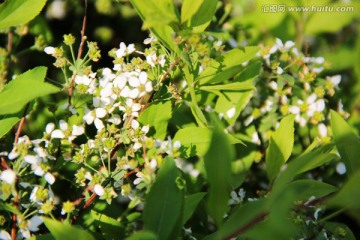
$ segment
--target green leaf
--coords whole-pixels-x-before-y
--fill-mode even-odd
[[[6,115],[0,116],[0,138],[4,136],[7,132],[9,132],[14,125],[19,121],[20,121],[21,117],[21,113],[17,114],[9,115]]]
[[[55,238],[49,233],[50,234],[45,234],[33,236],[34,237],[29,238],[29,240],[55,240]]]
[[[205,128],[207,126],[207,122],[206,118],[200,108],[197,104],[198,103],[191,102],[190,104],[190,108],[193,115],[197,123],[200,127]]]
[[[208,184],[209,182],[209,188],[207,200],[207,209],[209,214],[214,220],[217,226],[221,225],[223,221],[223,217],[225,213],[228,208],[228,202],[229,196],[231,189],[232,178],[231,177],[231,163],[234,158],[234,149],[231,145],[226,135],[223,130],[219,126],[213,130],[213,132],[209,149],[204,157],[205,171],[206,169]]]
[[[8,28],[9,27],[27,23],[37,16],[45,5],[46,0],[7,0],[0,5],[0,29]]]
[[[148,26],[150,29],[160,41],[164,43],[166,47],[172,50],[177,53],[180,53],[178,46],[173,42],[172,35],[174,31],[170,26],[165,23],[171,23],[171,21],[175,20],[173,15],[178,16],[177,12],[172,0],[159,1],[153,0],[146,1],[140,0],[129,0],[134,7],[144,22],[148,20]],[[165,14],[165,18],[161,19],[161,15],[157,12],[160,7],[160,13]],[[155,5],[155,7],[153,8],[150,7]]]
[[[313,196],[317,198],[320,198],[328,195],[333,192],[337,191],[337,188],[329,184],[314,180],[306,179],[302,180],[298,180],[290,183],[286,186],[286,191],[291,191],[296,192],[296,200],[306,200]]]
[[[183,153],[183,157],[187,158],[193,156],[204,156],[208,150],[211,140],[212,132],[210,129],[198,127],[188,127],[183,129],[178,130],[174,137],[173,141],[180,141],[182,147],[181,149]],[[231,144],[242,143],[241,141],[229,134],[226,134],[228,140]]]
[[[222,90],[235,91],[239,91],[254,90],[255,88],[251,82],[235,82],[233,83],[217,85],[211,85],[201,86],[200,89],[203,90],[207,91]]]
[[[37,67],[18,76],[4,87],[4,88],[0,93],[0,99],[7,99],[0,102],[0,115],[11,114],[19,112],[27,103],[39,97],[54,93],[59,92],[61,89],[51,84],[44,82],[45,77],[47,68],[45,67]]]
[[[327,203],[329,206],[333,206],[340,207],[353,210],[360,210],[360,191],[359,187],[360,177],[360,171],[358,171],[352,175],[348,181],[334,197],[330,199]]]
[[[238,231],[243,228],[247,223],[258,219],[261,221],[261,217],[265,217],[266,213],[265,208],[264,209],[265,203],[264,205],[265,199],[260,200],[251,202],[248,202],[234,210],[226,222],[220,227],[218,231],[204,238],[204,240],[208,240],[229,239],[235,236]]]
[[[160,240],[175,239],[181,228],[183,206],[184,204],[184,194],[183,189],[180,189],[176,181],[179,179],[180,175],[173,159],[168,157],[164,160],[164,164],[159,171],[157,178],[145,200],[145,205],[143,214],[144,226],[145,230],[149,230],[155,233]]]
[[[181,15],[181,23],[183,23],[187,21],[190,18],[197,12],[204,0],[185,0],[182,2]]]
[[[154,127],[156,132],[153,137],[160,139],[162,139],[166,138],[168,121],[171,119],[172,115],[172,110],[171,101],[165,101],[167,102],[162,102],[154,103],[150,104],[139,117],[139,122],[140,122],[145,125],[149,125],[150,127]]]
[[[205,192],[199,192],[195,193],[186,197],[185,198],[184,211],[182,224],[185,225],[185,224],[190,218],[193,214],[201,200],[203,199],[206,194]]]
[[[284,163],[288,160],[291,154],[293,148],[294,142],[294,123],[295,115],[290,115],[285,117],[281,120],[279,128],[273,133],[270,139],[269,145],[266,152],[266,168],[269,179],[273,181],[276,177]]]
[[[54,237],[57,240],[69,239],[70,235],[72,239],[83,240],[95,240],[95,239],[91,234],[84,230],[79,227],[74,227],[76,226],[71,225],[48,218],[43,217],[44,223],[50,232]]]
[[[106,214],[99,213],[95,211],[91,210],[91,215],[94,220],[95,220],[95,224],[97,224],[102,234],[105,239],[115,239],[119,238],[124,235],[124,227],[120,222],[115,219],[105,215]]]
[[[350,175],[354,173],[360,169],[360,161],[359,157],[360,153],[360,142],[358,136],[354,133],[352,129],[342,117],[335,111],[331,110],[331,124],[332,130],[334,137],[335,143],[342,160],[343,160],[347,170],[347,173]]]
[[[158,239],[155,234],[149,231],[139,231],[141,232],[137,232],[131,236],[125,239],[128,240],[156,240]]]
[[[195,81],[199,81],[200,85],[220,83],[234,76],[240,72],[244,68],[241,64],[250,60],[254,57],[259,50],[259,47],[254,47],[250,46],[243,49],[245,50],[235,49],[231,50],[224,54],[218,57],[212,64],[212,65],[207,68],[199,75]]]
[[[190,22],[190,26],[194,28],[194,32],[203,32],[207,27],[210,23],[215,14],[217,5],[218,4],[218,0],[204,0],[202,4],[195,14],[191,17]]]
[[[343,239],[350,240],[356,240],[356,239],[353,233],[349,228],[349,227],[342,223],[334,222],[325,222],[324,225],[325,230],[333,234],[336,234],[339,229],[341,229],[344,231],[345,235],[342,235]]]

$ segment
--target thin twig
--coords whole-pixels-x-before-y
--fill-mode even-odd
[[[80,59],[82,54],[84,45],[86,40],[85,32],[87,19],[87,0],[85,0],[84,16],[83,21],[81,32],[81,41],[78,51],[77,59]]]
[[[10,169],[10,168],[6,161],[4,157],[1,157],[1,165],[3,169],[3,170]]]
[[[19,124],[19,126],[16,133],[15,137],[14,144],[18,143],[18,140],[22,131],[23,125],[24,127],[25,120],[27,113],[30,103],[27,103],[27,104],[23,113],[23,115]]]
[[[268,214],[267,212],[263,212],[256,216],[250,221],[242,227],[237,230],[229,235],[223,238],[225,240],[229,240],[238,236],[239,236],[247,231],[255,225],[260,222],[264,220]]]

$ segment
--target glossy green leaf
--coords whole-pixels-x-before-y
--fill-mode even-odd
[[[69,238],[70,235],[72,239],[83,240],[95,240],[95,238],[88,232],[78,227],[61,222],[48,218],[43,217],[44,223],[50,232],[56,240],[70,239]]]
[[[354,173],[337,194],[326,203],[330,206],[333,206],[340,207],[348,209],[360,210],[360,190],[359,186],[360,178],[360,171],[356,171],[358,172]]]
[[[157,235],[159,240],[173,239],[179,232],[182,226],[182,214],[184,202],[184,193],[182,188],[181,190],[176,182],[180,175],[173,159],[168,157],[164,161],[164,163],[158,174],[155,182],[151,188],[145,200],[145,205],[143,214],[144,226],[145,230],[153,231]]]
[[[238,233],[241,229],[245,229],[245,226],[250,222],[256,221],[260,221],[267,216],[267,212],[265,208],[264,199],[262,199],[257,201],[249,202],[235,209],[226,222],[220,227],[218,231],[204,238],[204,240],[208,240],[229,239],[237,236],[243,232]]]
[[[314,180],[309,179],[305,179],[303,180],[297,180],[290,183],[286,186],[286,191],[294,191],[296,194],[296,200],[306,200],[313,196],[317,198],[320,198],[328,195],[338,190],[337,189],[336,187],[326,183]]]
[[[94,220],[95,220],[95,224],[98,225],[102,235],[105,239],[114,239],[119,238],[124,235],[124,227],[120,222],[115,219],[105,215],[106,214],[99,213],[95,211],[91,210],[91,215]]]
[[[139,117],[139,122],[140,122],[144,125],[149,125],[150,127],[154,127],[156,132],[155,131],[154,137],[158,138],[159,139],[163,139],[166,137],[167,131],[168,121],[171,119],[172,115],[172,108],[170,100],[165,102],[159,102],[150,104]]]
[[[29,240],[55,240],[55,238],[49,233],[50,234],[45,234],[33,236],[34,237],[29,238]]]
[[[2,29],[22,24],[25,24],[35,18],[40,12],[45,5],[46,0],[7,0],[0,5],[0,29]]]
[[[219,126],[213,130],[210,144],[209,149],[204,157],[205,170],[206,170],[209,187],[208,195],[206,204],[208,213],[214,220],[217,226],[221,225],[223,221],[223,217],[228,208],[228,203],[232,180],[231,177],[231,163],[234,158],[234,149],[231,145],[226,135],[223,130]]]
[[[204,0],[202,4],[195,14],[191,17],[190,22],[190,26],[195,28],[195,32],[201,32],[205,30],[206,28],[210,23],[215,14],[217,5],[218,4],[218,0]]]
[[[184,210],[183,219],[183,225],[188,221],[193,214],[201,200],[205,197],[206,193],[204,192],[198,192],[196,193],[195,193],[186,197],[185,198]]]
[[[44,82],[45,77],[47,68],[45,67],[37,67],[18,76],[4,87],[4,88],[0,93],[0,99],[6,99],[6,101],[0,101],[0,115],[11,114],[19,112],[27,103],[39,97],[54,93],[59,92],[61,89],[51,84]]]
[[[324,228],[329,232],[335,234],[339,232],[336,232],[340,229],[342,230],[342,234],[344,234],[342,237],[347,240],[356,240],[356,238],[353,233],[349,228],[349,227],[342,223],[334,222],[325,222],[324,224]]]
[[[201,86],[200,89],[202,90],[209,91],[220,90],[237,91],[241,91],[254,90],[255,88],[251,82],[236,82],[232,83],[219,85],[209,85]]]
[[[163,23],[168,22],[174,21],[172,14],[167,12],[166,8],[172,9],[170,12],[176,13],[176,9],[171,8],[172,0],[161,1],[161,6],[156,6],[152,10],[149,4],[153,5],[158,3],[154,0],[149,1],[137,0],[130,0],[131,4],[133,5],[137,12],[139,14],[143,21],[150,20],[152,18],[156,17],[159,21],[154,23],[154,18],[152,24],[152,25],[156,25],[150,28],[151,32],[153,32],[158,39],[165,44],[165,46],[177,53],[181,53],[178,47],[173,41],[172,35],[174,31],[170,26]],[[165,11],[166,16],[172,15],[167,19],[161,19],[155,9],[160,8]]]
[[[185,0],[182,2],[181,13],[181,23],[184,23],[190,18],[198,11],[204,0]]]
[[[186,127],[188,128],[180,129],[175,135],[173,141],[180,141],[182,148],[183,157],[189,157],[198,155],[199,156],[204,156],[209,148],[211,140],[212,132],[209,128],[193,127]],[[242,143],[241,140],[238,139],[229,134],[226,134],[228,140],[231,144]]]
[[[254,47],[250,46],[244,48],[244,50],[239,49],[235,49],[231,50],[217,58],[212,64],[211,66],[207,68],[197,77],[196,81],[199,81],[200,85],[220,83],[234,76],[239,73],[243,70],[243,66],[241,64],[250,60],[254,57],[259,50],[259,47]]]
[[[158,239],[155,234],[149,231],[140,231],[135,233],[131,236],[125,239],[128,240],[158,240]]]
[[[18,122],[19,122],[21,118],[21,114],[19,113],[20,114],[6,115],[0,116],[0,138],[4,136],[7,132],[9,132],[14,125]]]
[[[281,120],[279,128],[272,134],[266,153],[266,169],[270,180],[273,181],[276,177],[284,163],[288,160],[291,154],[293,148],[294,142],[294,123],[295,115],[289,115]]]
[[[342,117],[336,112],[332,110],[331,113],[331,124],[332,130],[334,137],[335,143],[342,160],[343,160],[347,170],[347,173],[350,175],[354,173],[360,169],[360,158],[359,160],[360,152],[360,141],[357,135],[353,131],[352,129]]]
[[[207,122],[206,118],[200,108],[197,104],[198,103],[191,102],[190,104],[190,108],[193,115],[196,121],[196,122],[200,127],[205,128],[207,126]]]

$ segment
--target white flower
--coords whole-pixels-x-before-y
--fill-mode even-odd
[[[181,145],[180,141],[176,140],[178,141],[176,141],[173,143],[173,147],[177,149],[180,149]]]
[[[63,19],[65,16],[67,11],[66,10],[66,2],[62,0],[55,0],[49,5],[46,13],[46,17],[50,19]]]
[[[10,169],[5,169],[7,170],[2,171],[0,175],[0,179],[5,182],[11,185],[12,184],[14,183],[16,179],[16,175],[14,171]]]
[[[47,172],[44,176],[45,180],[51,185],[55,182],[55,178],[51,173]]]
[[[19,155],[19,153],[13,151],[9,153],[8,158],[10,160],[12,160],[18,157]]]
[[[94,189],[94,193],[98,195],[99,196],[103,196],[105,192],[104,188],[99,184],[95,184]]]
[[[55,48],[51,46],[46,47],[44,48],[44,52],[49,55],[54,55],[55,53]]]
[[[147,134],[150,128],[149,129],[149,125],[146,125],[142,127],[141,131],[145,134]]]
[[[147,38],[142,42],[146,45],[148,45],[157,40],[156,39],[155,37],[150,37],[148,38]]]
[[[296,44],[292,41],[286,41],[284,45],[282,41],[280,40],[282,39],[276,38],[276,45],[274,45],[278,48],[277,49],[283,52],[287,52]]]
[[[331,76],[329,76],[326,78],[328,82],[329,81],[334,87],[338,87],[338,86],[341,81],[341,75],[337,75],[333,76],[329,77]]]
[[[234,117],[236,112],[236,108],[234,107],[233,107],[227,111],[226,114],[228,118],[233,118]]]
[[[112,123],[116,125],[119,125],[121,123],[121,119],[119,115],[117,114],[113,114],[111,118],[108,119],[108,122]]]
[[[142,147],[142,144],[138,142],[135,142],[133,146],[133,149],[136,151]]]
[[[64,131],[68,130],[68,125],[66,121],[62,120],[60,120],[59,123],[60,128],[63,132]]]
[[[47,134],[50,134],[55,128],[55,124],[51,122],[47,124],[45,130]]]
[[[96,118],[101,118],[105,117],[106,113],[107,113],[105,109],[103,108],[96,108],[95,110],[95,114]]]
[[[94,121],[94,124],[95,126],[98,130],[99,131],[103,129],[104,128],[105,128],[104,124],[103,123],[100,119],[96,118]]]
[[[300,108],[299,107],[294,105],[295,106],[290,106],[289,109],[290,113],[295,114],[299,114],[300,112]]]
[[[157,161],[154,159],[153,158],[150,162],[150,168],[154,170],[157,166]]]
[[[257,132],[255,132],[252,134],[252,137],[251,141],[256,144],[259,145],[260,145],[261,141],[260,143],[260,139],[259,136]]]
[[[276,74],[281,75],[283,73],[283,69],[281,67],[277,67]]]
[[[77,85],[82,84],[86,86],[89,86],[92,81],[92,79],[91,79],[86,75],[81,76],[77,75],[76,76],[74,80]]]
[[[141,182],[142,182],[145,175],[141,172],[140,172],[136,173],[137,178],[133,181],[134,186],[135,185],[137,185]]]
[[[270,83],[269,81],[269,86],[272,90],[276,91],[278,89],[278,85],[277,82],[273,81],[271,81]]]
[[[125,117],[132,115],[130,116],[138,117],[139,115],[139,113],[138,113],[141,109],[141,104],[137,103],[135,103],[133,99],[129,98],[127,98],[125,102],[126,103],[126,107],[122,106],[119,106],[119,110],[123,112],[124,112],[123,119],[127,118]]]
[[[136,48],[135,50],[135,45],[133,44],[129,44],[127,47],[126,44],[123,42],[120,43],[120,48],[115,52],[117,57],[117,58],[121,58],[130,54],[134,52],[135,52]]]

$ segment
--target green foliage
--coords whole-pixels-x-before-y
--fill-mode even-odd
[[[229,141],[227,137],[221,128],[217,126],[214,130],[211,137],[211,142],[208,150],[204,157],[205,167],[208,181],[209,185],[209,190],[207,200],[207,207],[209,215],[213,218],[217,226],[221,225],[223,221],[223,217],[228,207],[228,196],[230,192],[231,186],[231,163],[234,158],[234,150]]]
[[[358,157],[360,152],[360,141],[351,128],[342,118],[339,114],[332,110],[331,115],[331,124],[335,142],[340,155],[346,166],[347,172],[351,175],[357,172],[360,168],[360,162]]]
[[[70,236],[73,238],[81,240],[91,240],[95,239],[91,234],[84,230],[80,228],[64,223],[48,218],[44,218],[44,222],[46,226],[49,230],[52,235],[56,240],[65,239],[69,237]]]
[[[37,67],[22,74],[18,76],[9,83],[4,88],[0,93],[0,99],[7,99],[14,98],[14,101],[2,101],[0,104],[0,115],[13,114],[18,112],[29,102],[39,97],[58,92],[60,91],[60,89],[51,84],[44,82],[45,77],[47,68],[43,67]]]
[[[18,0],[14,1],[10,0],[7,0],[0,5],[0,29],[8,28],[9,27],[27,23],[33,19],[38,15],[45,5],[46,0]]]
[[[288,160],[291,154],[293,148],[294,142],[294,123],[295,115],[290,115],[281,120],[279,128],[272,134],[269,142],[269,146],[267,150],[266,157],[266,166],[268,177],[272,182],[276,177],[284,163]]]
[[[179,185],[180,175],[172,159],[170,158],[166,158],[162,167],[158,174],[157,179],[151,189],[147,196],[143,214],[144,226],[145,229],[153,232],[158,236],[158,239],[171,239],[179,233],[180,229],[180,223],[182,222],[184,203],[184,186]]]

